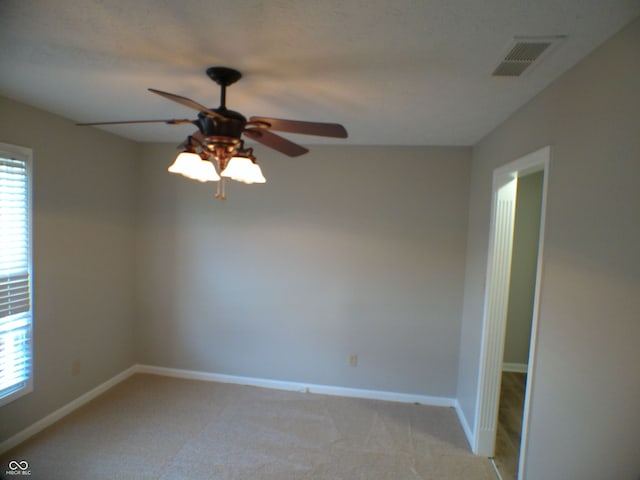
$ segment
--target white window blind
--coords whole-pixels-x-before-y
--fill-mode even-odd
[[[0,406],[32,390],[32,303],[31,280],[31,200],[30,177],[31,150],[0,144]]]

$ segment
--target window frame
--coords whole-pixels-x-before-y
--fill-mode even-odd
[[[28,331],[29,341],[29,361],[28,378],[23,386],[0,399],[0,407],[12,402],[25,395],[32,392],[34,388],[34,314],[33,268],[33,158],[33,150],[30,148],[0,142],[0,157],[24,161],[26,166],[26,176],[27,186],[26,190],[27,220],[27,270],[29,278],[29,309],[28,313],[29,317]]]

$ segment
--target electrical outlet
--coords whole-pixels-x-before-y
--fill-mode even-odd
[[[71,367],[71,372],[72,376],[78,376],[80,373],[81,369],[81,365],[80,360],[77,359],[73,361]]]
[[[358,363],[358,355],[356,354],[351,354],[348,358],[348,365],[351,367],[357,367]]]

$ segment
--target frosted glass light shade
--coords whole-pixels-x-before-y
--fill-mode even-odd
[[[231,178],[238,181],[243,181],[244,178],[250,175],[252,162],[248,157],[240,157],[232,157],[228,162],[225,169],[221,172],[221,176],[224,177]]]
[[[187,172],[197,170],[198,163],[202,161],[199,155],[189,152],[181,152],[176,158],[174,162],[167,170],[172,173],[183,174],[183,175]]]
[[[219,181],[220,177],[217,172],[212,162],[204,160],[201,160],[197,167],[195,171],[189,173],[188,177],[202,182]]]
[[[257,183],[265,183],[266,179],[262,173],[261,168],[248,157],[237,156],[230,159],[225,169],[221,172],[221,176],[231,178],[237,181],[248,184]]]
[[[167,170],[172,173],[177,173],[189,178],[203,182],[220,180],[220,177],[216,171],[214,166],[211,162],[203,160],[201,158],[198,154],[190,152],[181,152],[177,157],[173,164]]]
[[[266,183],[266,179],[264,176],[260,167],[257,163],[253,163],[252,166],[252,170],[250,178],[251,181],[245,183]]]

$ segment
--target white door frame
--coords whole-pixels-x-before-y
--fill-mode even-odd
[[[515,208],[515,189],[504,188],[511,182],[516,183],[518,177],[538,171],[544,171],[542,194],[540,227],[530,346],[525,397],[518,479],[523,479],[526,456],[529,418],[529,405],[533,389],[532,380],[535,359],[540,292],[547,190],[551,152],[551,146],[542,148],[494,170],[493,178],[491,218],[483,316],[482,341],[479,370],[479,378],[475,414],[473,450],[475,454],[492,457],[494,452],[504,347],[513,233],[513,223],[515,211],[509,212],[510,205],[504,203],[510,201]]]

